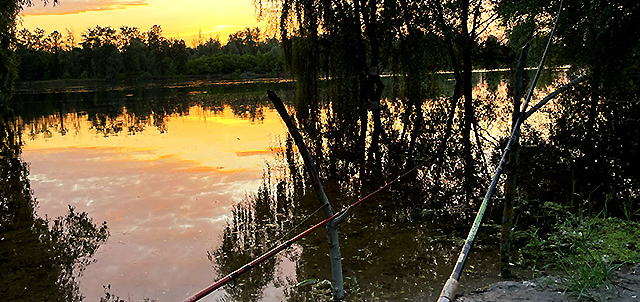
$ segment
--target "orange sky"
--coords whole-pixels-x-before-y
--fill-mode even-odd
[[[63,34],[69,29],[73,31],[78,42],[81,33],[88,28],[98,25],[118,28],[122,25],[137,27],[142,31],[147,31],[155,24],[161,25],[165,37],[179,37],[191,45],[192,38],[200,31],[205,38],[219,36],[223,43],[227,40],[229,34],[245,28],[259,26],[256,17],[256,12],[251,0],[151,0],[59,0],[58,4],[54,6],[50,3],[45,6],[42,1],[35,0],[35,5],[24,10],[22,16],[22,27],[32,30],[38,27],[43,29],[48,33],[57,30]]]

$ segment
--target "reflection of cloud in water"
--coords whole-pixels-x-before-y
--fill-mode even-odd
[[[260,150],[252,150],[240,151],[236,152],[236,155],[239,157],[255,156],[258,155],[272,154],[273,152],[271,149],[267,148],[266,149]]]
[[[33,169],[32,186],[40,203],[40,212],[54,217],[66,211],[66,203],[72,203],[80,211],[87,211],[97,221],[107,221],[112,235],[108,242],[96,254],[97,263],[88,267],[81,281],[81,288],[88,300],[97,300],[102,294],[102,285],[111,284],[113,293],[136,300],[147,298],[162,300],[179,300],[184,298],[185,293],[193,292],[215,279],[213,269],[205,269],[210,265],[205,252],[218,245],[220,233],[225,225],[233,203],[256,189],[260,183],[262,171],[245,169],[223,169],[199,166],[196,162],[168,156],[153,161],[136,159],[113,148],[77,148],[49,150],[30,150],[26,148],[24,154],[25,159],[30,162]]]
[[[50,183],[54,183],[57,181],[54,179],[49,179],[47,175],[43,174],[31,174],[29,175],[29,179],[31,182]]]

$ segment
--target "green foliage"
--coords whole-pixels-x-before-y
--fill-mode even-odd
[[[632,220],[637,217],[640,216],[640,206],[636,205],[634,205],[634,203],[631,197],[627,198],[629,199],[623,201],[622,203],[623,213],[624,217],[628,220]]]
[[[15,44],[16,20],[23,7],[30,4],[31,0],[4,0],[0,2],[0,98],[9,98],[12,92],[15,79],[17,78],[17,68],[19,60],[15,55],[13,51]]]
[[[569,64],[578,69],[584,68],[593,74],[602,94],[625,101],[638,96],[640,75],[638,69],[640,58],[637,51],[640,47],[640,2],[632,0],[601,0],[595,1],[579,0],[577,1],[565,1],[556,32],[554,42],[555,47],[552,52],[556,65]],[[535,36],[545,36],[552,25],[553,17],[558,9],[560,1],[521,0],[503,0],[498,3],[497,10],[501,17],[502,23],[506,27],[510,41],[518,48]]]
[[[479,45],[478,49],[474,54],[474,64],[476,68],[492,69],[505,68],[512,68],[513,64],[516,60],[514,54],[508,46],[501,43],[497,37],[491,35]]]
[[[0,65],[0,97],[4,98],[8,97],[11,93],[13,89],[13,84],[17,76],[17,72],[18,60],[15,55],[10,49],[4,48],[0,48],[0,62],[4,62],[4,64]]]
[[[574,209],[581,208],[587,210],[607,207],[612,216],[622,217],[625,211],[630,212],[639,208],[637,196],[634,192],[640,184],[638,174],[640,163],[634,160],[639,154],[637,146],[640,133],[640,122],[636,117],[640,112],[640,103],[628,101],[616,101],[617,96],[605,92],[595,78],[593,81],[576,89],[557,100],[557,107],[551,114],[554,124],[551,128],[550,144],[556,146],[557,153],[556,162],[557,170],[565,170],[566,180],[572,180],[574,189],[569,200],[575,200]],[[562,186],[569,187],[566,181]]]
[[[599,288],[610,288],[612,284],[612,274],[624,264],[640,262],[640,246],[637,242],[637,238],[640,238],[640,223],[616,218],[587,218],[580,216],[570,215],[558,223],[552,231],[545,235],[540,234],[539,229],[531,228],[529,235],[529,243],[525,246],[524,251],[535,269],[541,262],[547,267],[560,269],[565,272],[563,283],[566,289],[580,297],[585,296],[593,298]]]
[[[261,52],[258,47],[261,43],[260,38],[260,29],[256,27],[256,28],[248,28],[229,35],[228,41],[223,50],[226,53],[242,55],[255,55]]]
[[[37,205],[31,194],[31,190],[28,180],[28,168],[26,164],[20,160],[22,142],[20,136],[20,131],[16,123],[14,122],[16,118],[11,110],[4,106],[0,106],[0,210],[0,231],[3,231],[12,225],[23,225],[33,223],[33,213]]]

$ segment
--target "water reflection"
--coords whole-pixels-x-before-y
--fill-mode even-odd
[[[206,250],[220,242],[218,237],[234,203],[259,186],[264,161],[273,157],[271,142],[283,133],[281,122],[252,89],[243,86],[231,93],[212,87],[164,92],[140,90],[96,91],[16,96],[16,107],[19,112],[18,125],[25,130],[25,159],[31,163],[35,194],[41,202],[39,212],[54,215],[65,210],[60,200],[66,200],[77,208],[110,222],[112,236],[109,244],[99,250],[96,256],[98,262],[87,269],[80,285],[81,290],[88,300],[98,300],[103,294],[103,286],[111,284],[109,291],[118,297],[134,299],[180,300],[214,277],[211,270],[201,264],[207,262]],[[37,108],[47,108],[49,103],[55,103],[50,112],[42,115],[27,110],[30,104]]]
[[[477,118],[473,126],[473,149],[476,172],[472,198],[463,195],[463,158],[460,132],[462,120],[456,115],[448,122],[451,100],[446,91],[451,86],[446,75],[437,80],[442,92],[422,102],[422,131],[418,134],[412,133],[411,119],[406,118],[408,105],[400,90],[392,90],[381,105],[384,129],[380,139],[381,159],[375,158],[360,148],[374,148],[368,140],[364,146],[359,145],[359,135],[354,126],[359,119],[353,114],[356,107],[332,93],[326,93],[327,102],[296,107],[298,118],[309,117],[299,122],[314,153],[332,204],[337,208],[352,202],[417,164],[424,164],[420,170],[357,210],[346,224],[341,225],[343,264],[347,281],[348,300],[434,300],[449,274],[474,214],[475,200],[483,194],[510,130],[512,106],[510,102],[509,73],[475,74],[474,103]],[[225,244],[212,252],[212,262],[222,261],[226,265],[216,267],[220,275],[227,274],[251,260],[246,254],[259,255],[282,236],[277,217],[290,217],[290,221],[300,221],[317,207],[291,145],[290,141],[284,141],[279,154],[279,162],[271,167],[268,179],[263,182],[261,192],[271,192],[270,198],[263,195],[251,197],[241,203],[222,235]],[[522,177],[523,198],[555,200],[571,195],[551,183],[572,167],[553,155],[570,147],[564,140],[553,141],[553,122],[558,120],[557,113],[562,112],[563,102],[548,107],[526,123],[523,130]],[[310,279],[324,280],[330,277],[324,231],[320,231],[297,243],[290,255],[280,256],[277,261],[295,257],[295,279],[284,285],[287,301],[330,300],[327,289],[293,286],[298,282]],[[495,206],[489,209],[488,218],[476,243],[464,281],[470,288],[477,282],[487,282],[498,277],[498,242],[500,211]],[[259,288],[265,289],[267,284],[256,281],[256,275],[270,281],[279,275],[270,263],[239,288],[260,298]],[[569,80],[565,73],[544,78],[532,99],[533,103]],[[531,202],[521,199],[522,220],[540,219],[542,212]],[[287,200],[290,212],[280,212],[274,200]],[[253,238],[256,233],[261,236],[255,247],[244,245],[244,238]],[[230,299],[242,301],[248,297],[231,294]],[[444,140],[446,127],[451,127],[451,136]],[[393,81],[387,87],[397,86]]]
[[[100,245],[104,243],[109,235],[106,223],[95,225],[87,213],[79,212],[70,205],[64,215],[51,220],[39,216],[36,212],[38,205],[31,192],[28,165],[21,160],[21,143],[20,130],[16,125],[12,111],[3,106],[0,110],[0,131],[2,146],[0,158],[0,192],[2,196],[0,207],[0,261],[2,265],[0,271],[0,295],[8,301],[80,301],[83,297],[80,291],[77,278],[81,276],[86,267],[93,262],[92,257]]]
[[[268,184],[263,183],[258,192],[250,197],[247,202],[234,206],[232,213],[232,219],[222,233],[222,243],[218,248],[208,253],[209,258],[219,275],[222,276],[240,267],[258,257],[273,246],[278,235],[282,233],[284,224],[288,224],[288,220],[284,220],[283,213],[275,213],[279,208],[273,199]],[[234,286],[225,291],[229,295],[221,300],[234,301],[260,301],[264,296],[263,292],[268,284],[273,282],[272,286],[284,283],[282,279],[283,271],[276,275],[276,267],[282,258],[270,258],[255,268],[243,278],[233,282]]]
[[[400,79],[384,78],[386,90],[380,108],[382,130],[376,142],[370,135],[375,127],[372,112],[364,119],[352,86],[322,92],[317,101],[296,99],[291,86],[211,86],[183,85],[173,88],[130,88],[37,95],[20,95],[16,108],[27,142],[24,153],[32,168],[31,179],[43,212],[59,215],[67,209],[55,200],[68,200],[80,211],[90,212],[96,219],[109,221],[112,232],[111,242],[97,252],[98,263],[87,270],[80,288],[89,297],[100,296],[105,283],[119,296],[139,299],[180,300],[248,262],[270,248],[322,219],[318,213],[297,227],[318,206],[296,151],[278,116],[264,99],[266,88],[276,90],[282,98],[298,105],[291,108],[315,157],[333,207],[338,210],[418,164],[421,168],[356,210],[340,228],[348,300],[434,300],[456,259],[463,238],[475,213],[478,197],[482,195],[503,147],[510,123],[510,72],[474,74],[476,119],[472,128],[472,150],[475,169],[472,196],[465,196],[462,139],[462,118],[453,110],[464,105],[452,101],[454,86],[451,75],[432,76],[423,100],[408,102]],[[566,201],[578,162],[596,159],[579,156],[584,143],[575,134],[589,119],[585,117],[592,107],[580,107],[585,97],[579,90],[548,107],[523,127],[521,190],[521,226],[545,219],[536,200]],[[210,299],[221,301],[314,301],[328,297],[326,288],[294,285],[304,280],[330,278],[325,233],[320,230],[237,280],[237,286],[214,292]],[[497,278],[500,210],[494,205],[489,207],[487,223],[479,234],[464,281],[468,287]],[[621,174],[604,165],[590,181],[614,173],[612,185],[628,182],[620,196],[637,203],[637,180],[629,170]],[[599,127],[625,129],[633,138],[634,119],[616,119],[608,112],[593,124]],[[541,82],[533,102],[569,79],[563,72]],[[605,157],[596,157],[602,164],[613,158],[615,165],[631,167],[610,149]],[[637,104],[609,104],[613,112],[636,112]],[[630,142],[608,138],[617,145],[626,146],[624,157],[635,152]],[[549,127],[560,120],[568,127]],[[607,135],[591,133],[592,138]]]
[[[397,202],[404,194],[395,190],[377,196],[354,211],[353,217],[341,225],[343,265],[347,282],[347,301],[382,301],[403,299],[416,300],[435,299],[439,291],[434,287],[448,276],[450,268],[455,261],[466,230],[462,227],[442,228],[432,221],[433,215],[426,213],[417,216],[413,215],[408,207],[397,206]],[[233,215],[222,233],[223,243],[209,253],[211,262],[221,277],[241,267],[276,245],[290,238],[322,219],[320,214],[313,215],[312,211],[317,208],[315,196],[303,182],[294,182],[289,171],[298,164],[295,159],[287,155],[292,153],[291,144],[284,143],[284,152],[278,153],[277,164],[269,167],[257,194],[249,196],[234,207]],[[326,235],[322,229],[293,245],[290,249],[255,268],[245,276],[238,277],[236,287],[227,290],[225,301],[252,301],[265,300],[262,293],[268,288],[266,284],[282,288],[285,294],[281,300],[294,301],[308,301],[331,300],[329,287],[295,286],[299,282],[312,279],[325,280],[330,276]],[[497,269],[495,258],[494,238],[489,237],[491,231],[480,236],[479,244],[472,260],[477,268],[474,272],[476,278],[485,278]],[[329,198],[337,204],[345,204],[353,201],[354,195],[345,194],[334,180],[330,179],[325,184]],[[295,272],[284,272],[278,269],[279,262],[294,260]],[[301,172],[294,168],[294,173]]]

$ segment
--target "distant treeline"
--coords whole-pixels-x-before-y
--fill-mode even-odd
[[[159,25],[155,25],[148,31],[144,32],[134,27],[122,26],[119,30],[109,27],[96,26],[82,33],[82,41],[76,43],[73,32],[67,31],[65,36],[56,30],[47,35],[43,29],[37,28],[32,32],[27,29],[20,30],[17,35],[16,53],[19,59],[18,80],[42,80],[96,78],[116,79],[135,78],[146,80],[155,77],[182,75],[209,75],[242,78],[268,77],[281,76],[284,70],[284,57],[279,42],[275,39],[261,39],[259,28],[247,28],[230,35],[227,43],[223,46],[218,38],[206,39],[200,34],[192,40],[195,47],[188,47],[184,40],[165,38]]]
[[[82,33],[82,40],[78,43],[74,37],[74,33],[68,30],[64,35],[56,30],[47,35],[43,29],[37,28],[32,32],[27,29],[20,30],[17,34],[16,54],[19,59],[18,80],[30,81],[39,80],[101,78],[112,79],[134,78],[145,80],[160,77],[181,75],[212,76],[249,79],[259,77],[272,77],[283,76],[287,70],[284,52],[280,41],[274,38],[262,39],[259,28],[246,28],[230,35],[227,43],[223,46],[218,38],[206,39],[200,34],[191,41],[194,47],[187,46],[184,40],[163,37],[161,26],[155,25],[145,32],[135,27],[122,26],[118,29],[98,26],[88,29]],[[482,43],[476,46],[475,61],[476,68],[502,68],[505,62],[512,62],[514,55],[508,47],[501,44],[496,37],[491,36]],[[431,61],[442,70],[452,70],[447,56],[433,49],[445,49],[443,38],[435,36],[425,36],[423,43],[433,46],[428,51],[431,55]],[[388,72],[392,72],[394,63],[392,57],[381,66]],[[317,49],[322,53],[330,52],[330,49]],[[410,55],[398,49],[398,55]],[[321,53],[320,58],[327,57]]]

